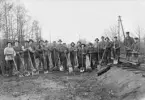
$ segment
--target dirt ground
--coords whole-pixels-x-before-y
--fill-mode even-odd
[[[47,74],[43,74],[21,78],[15,78],[17,77],[9,78],[0,77],[0,100],[145,100],[145,78],[144,78],[139,74],[135,74],[129,71],[124,70],[120,68],[112,67],[110,70],[101,76],[97,76],[96,71],[94,71],[90,73],[77,73],[68,75],[67,73],[61,72],[51,72]]]

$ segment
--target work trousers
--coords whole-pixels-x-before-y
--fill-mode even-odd
[[[111,62],[111,48],[107,48],[105,54],[105,62],[106,64]]]
[[[84,67],[85,70],[86,68],[86,61],[85,63],[86,59],[86,55],[82,54],[80,54],[78,55],[78,59],[79,67],[78,68]]]
[[[67,63],[67,54],[66,54],[62,52],[60,52],[59,55],[61,64],[64,68],[64,70],[68,70]]]
[[[7,60],[6,63],[6,67],[8,68],[6,68],[8,72],[8,75],[11,76],[12,76],[13,72],[14,65],[14,61],[12,60]]]
[[[76,56],[74,52],[71,52],[70,55],[70,59],[72,67],[74,68],[75,64],[75,60]]]
[[[14,57],[18,70],[19,72],[20,70],[21,62],[19,54],[16,54],[15,59]]]

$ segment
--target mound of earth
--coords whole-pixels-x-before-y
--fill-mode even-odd
[[[145,100],[145,78],[141,77],[141,74],[136,74],[131,71],[123,70],[124,69],[113,67],[115,68],[111,68],[111,70],[110,70],[98,78],[98,82],[99,81],[105,85],[105,86],[109,87],[113,90],[115,91],[114,95],[119,98],[116,100]]]

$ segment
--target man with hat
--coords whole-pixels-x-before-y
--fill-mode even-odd
[[[138,57],[140,50],[140,45],[139,38],[137,37],[134,38],[135,41],[132,46],[131,49],[132,47],[132,52],[133,56],[132,54],[132,60],[135,60],[133,61],[138,62]]]
[[[8,75],[11,76],[12,76],[13,72],[14,62],[14,60],[13,60],[16,55],[16,53],[12,46],[12,44],[9,40],[7,43],[7,47],[4,49],[4,53],[5,57],[6,65],[7,68],[6,68],[8,71]],[[15,67],[16,67],[16,66],[15,65]]]
[[[107,37],[104,39],[106,40],[105,43],[105,48],[106,50],[104,51],[105,53],[104,57],[105,55],[104,59],[105,57],[105,62],[106,64],[111,62],[111,52],[112,44],[109,38]]]
[[[82,67],[81,66],[81,61],[82,63],[81,57],[82,55],[81,48],[82,50],[81,45],[82,44],[80,40],[79,42],[78,40],[76,48],[77,49],[77,53],[78,63],[78,68]]]
[[[95,69],[96,64],[97,60],[97,56],[96,53],[97,55],[96,51],[96,47],[95,49],[92,43],[89,43],[88,47],[87,52],[89,55],[91,66],[92,69]]]
[[[96,54],[95,61],[95,65],[98,64],[101,57],[100,58],[101,53],[100,55],[101,50],[99,44],[100,46],[99,41],[99,39],[97,38],[96,37],[94,45],[95,51],[95,56]]]
[[[58,59],[58,53],[56,41],[53,41],[52,45],[50,49],[51,51],[51,55],[53,67],[54,71],[56,69],[58,69],[58,61],[59,57]]]
[[[114,37],[114,38],[112,51],[113,53],[113,58],[118,60],[119,62],[120,50],[120,42],[117,38],[117,36]]]
[[[126,36],[127,35],[125,39],[124,40],[124,44],[126,52],[126,56],[127,60],[129,60],[131,55],[131,50],[132,52],[131,48],[132,44],[133,46],[134,40],[131,36],[130,38],[129,32],[126,32]]]
[[[99,50],[100,48],[99,53],[101,60],[105,49],[105,37],[103,36],[102,35],[101,40],[99,44]]]
[[[36,71],[36,68],[35,57],[34,58],[35,54],[36,47],[35,49],[34,41],[31,39],[29,39],[28,53],[29,56],[30,54],[30,64],[32,68],[33,66]],[[31,64],[32,61],[32,66]]]
[[[68,48],[62,44],[62,40],[60,38],[58,42],[59,42],[59,43],[57,47],[57,49],[59,53],[60,60],[61,64],[64,68],[66,70],[68,70],[67,65],[67,58],[68,60],[67,56],[68,52]],[[59,65],[59,67],[60,67],[60,66]]]
[[[132,46],[132,50],[135,52],[139,53],[140,49],[140,47],[139,38],[137,37],[134,38],[135,41]]]
[[[84,72],[86,69],[86,62],[85,64],[86,59],[87,49],[85,44],[81,44],[81,48],[79,52],[80,52],[79,55],[79,67],[81,72]]]
[[[18,40],[16,40],[13,48],[14,48],[14,49],[16,53],[15,59],[18,69],[19,72],[20,70],[21,62],[20,58],[21,60],[20,55],[22,51],[22,46],[20,45]]]
[[[24,65],[26,69],[26,70],[30,72],[31,70],[29,66],[30,66],[29,61],[28,49],[29,45],[29,41],[26,40],[23,47],[22,48],[24,55]]]
[[[44,53],[46,59],[47,71],[44,73],[48,73],[49,67],[49,59],[50,49],[50,45],[49,45],[47,40],[45,40],[44,45],[44,49],[45,53],[44,51],[45,55]]]
[[[36,50],[37,50],[39,57],[38,55],[39,61],[39,69],[40,71],[44,71],[45,73],[46,69],[46,64],[44,60],[45,60],[44,56],[45,58],[44,53],[44,41],[42,40],[40,40]]]
[[[75,43],[73,42],[72,41],[71,46],[69,49],[70,54],[70,58],[71,64],[73,68],[74,69],[76,57],[77,55],[76,56],[77,50],[76,46],[75,48]]]

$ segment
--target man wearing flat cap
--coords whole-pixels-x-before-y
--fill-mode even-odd
[[[126,52],[126,56],[127,60],[129,60],[131,55],[131,50],[132,52],[131,46],[133,45],[134,41],[134,40],[131,36],[130,38],[129,32],[126,32],[126,36],[124,40],[124,44]]]
[[[88,43],[90,44],[87,46],[89,46],[87,50],[87,54],[89,55],[91,66],[92,69],[95,69],[96,66],[95,66],[97,62],[97,58],[98,58],[96,54],[96,47],[95,49],[92,43]]]
[[[137,37],[134,38],[135,41],[132,46],[132,50],[135,52],[139,53],[140,49],[140,47],[139,38]]]
[[[24,65],[26,69],[26,70],[30,72],[31,70],[30,66],[29,65],[29,58],[28,53],[29,41],[26,40],[23,47],[22,48],[22,49],[24,53]]]
[[[56,41],[53,41],[53,42],[50,48],[51,55],[52,61],[52,68],[53,66],[52,70],[58,70],[58,62],[59,58],[57,57],[59,57],[59,53],[57,49],[57,45]]]
[[[20,55],[20,54],[22,51],[22,46],[20,45],[18,40],[15,40],[14,49],[16,53],[15,59],[18,69],[19,72],[20,70],[21,62],[20,58],[21,60]]]
[[[63,66],[66,71],[67,69],[67,60],[68,48],[62,44],[62,40],[60,38],[58,41],[59,43],[57,47],[58,53],[59,51],[59,56],[61,64],[61,65],[57,66],[60,67],[62,65]]]
[[[42,40],[40,40],[36,50],[37,50],[38,57],[39,61],[39,70],[40,70],[45,72],[46,70],[46,65],[45,60],[44,56],[45,58],[44,51],[44,41]]]
[[[85,70],[86,66],[85,68],[86,65],[85,60],[86,62],[86,58],[87,50],[86,45],[82,43],[81,46],[80,53],[79,58],[80,56],[79,61],[79,68],[83,70]]]
[[[71,46],[69,49],[70,54],[70,58],[71,64],[74,70],[76,56],[77,50],[76,46],[75,48],[75,43],[73,42],[72,41]]]
[[[29,44],[28,48],[29,52],[27,52],[31,55],[30,56],[32,62],[32,66],[36,69],[35,57],[34,58],[35,52],[35,48],[36,50],[34,43],[35,42],[31,39],[29,40]],[[31,63],[30,62],[30,64],[31,64]]]
[[[100,52],[101,50],[100,49],[100,45],[98,37],[97,39],[96,37],[94,45],[96,56],[95,60],[96,59],[95,65],[96,64],[98,64],[100,59],[100,54],[101,56]]]
[[[105,47],[106,51],[105,49],[106,53],[105,51],[105,56],[104,59],[105,57],[105,62],[106,64],[111,62],[111,53],[112,43],[108,37],[106,37],[105,40]]]
[[[114,38],[112,51],[113,53],[113,58],[118,60],[119,62],[120,50],[120,43],[118,39],[117,40],[117,36],[114,37]]]
[[[81,58],[82,54],[81,49],[81,43],[82,45],[81,41],[78,41],[77,44],[76,49],[77,47],[77,52],[78,64],[78,68],[82,67],[81,66],[81,61],[82,63]]]
[[[105,39],[103,35],[101,38],[101,40],[99,44],[99,50],[100,48],[99,52],[100,58],[102,58],[105,48]]]

